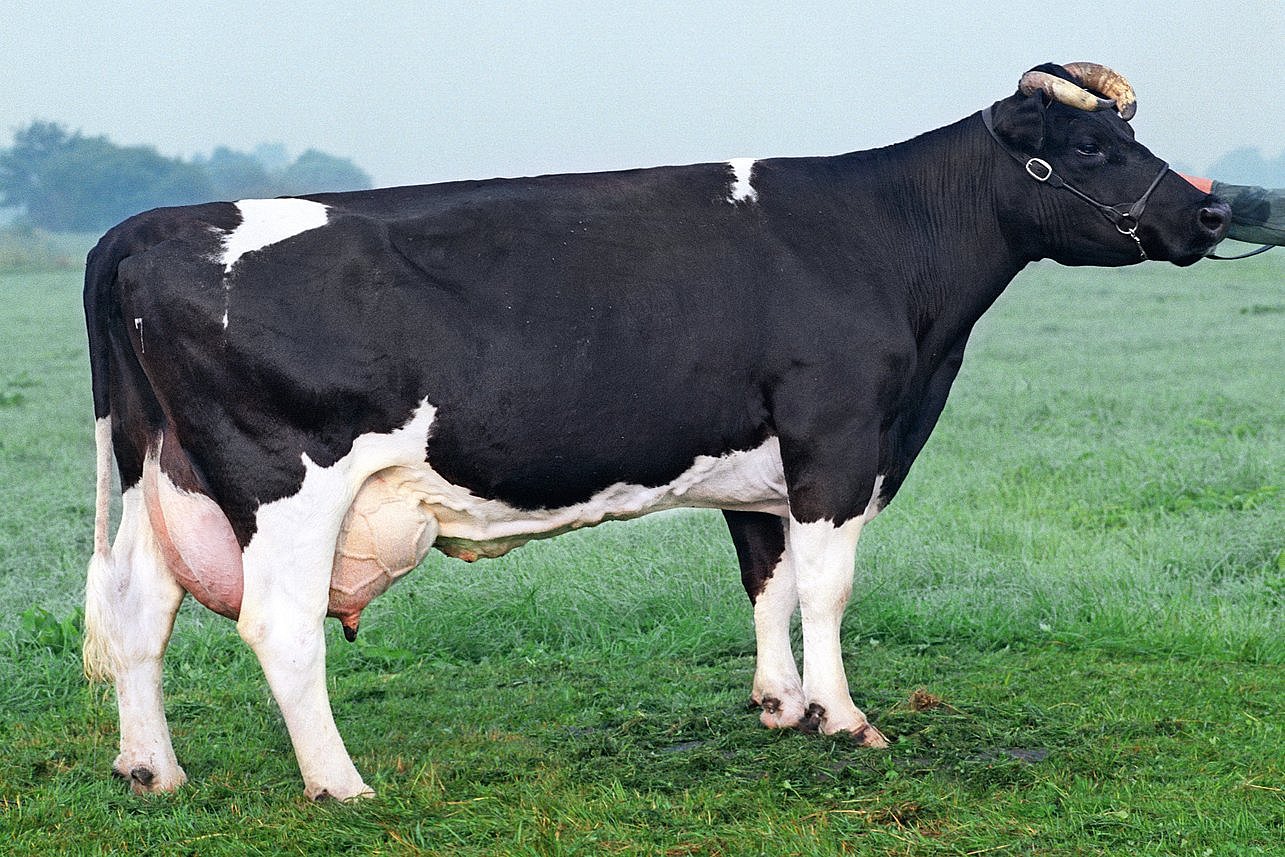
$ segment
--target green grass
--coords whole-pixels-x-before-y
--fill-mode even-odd
[[[97,239],[97,234],[65,233],[52,233],[36,228],[18,225],[0,227],[0,272],[28,272],[37,273],[54,270],[77,271],[83,270],[86,255]]]
[[[74,622],[92,535],[92,429],[76,274],[0,275],[0,854],[820,854],[1285,855],[1285,582],[1281,385],[1285,354],[1284,255],[1181,271],[1160,264],[1112,272],[1037,266],[1024,274],[980,326],[942,422],[897,501],[867,529],[859,551],[856,594],[845,624],[845,651],[855,699],[895,741],[889,752],[857,751],[844,741],[764,731],[744,706],[754,665],[751,622],[719,516],[682,512],[571,534],[471,566],[436,555],[367,610],[355,645],[328,629],[332,702],[351,753],[379,797],[350,807],[305,802],[288,739],[257,665],[229,622],[185,604],[167,661],[167,701],[177,752],[192,781],[177,795],[137,799],[107,775],[117,741],[113,694],[81,682]],[[943,701],[933,708],[909,702],[919,687]]]

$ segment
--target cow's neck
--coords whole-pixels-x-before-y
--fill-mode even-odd
[[[997,206],[994,186],[997,150],[976,115],[885,149],[842,156],[851,159],[854,186],[864,186],[866,198],[872,201],[894,239],[897,270],[888,273],[900,280],[905,288],[912,322],[920,336],[950,339],[966,334],[1029,260],[1008,238]]]

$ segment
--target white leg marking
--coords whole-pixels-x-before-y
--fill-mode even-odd
[[[757,202],[758,195],[756,190],[751,183],[753,167],[756,159],[750,158],[735,158],[727,162],[732,171],[734,180],[729,193],[728,202],[734,203],[741,202]]]
[[[370,474],[392,466],[410,466],[422,462],[428,430],[436,409],[424,402],[406,426],[384,435],[367,434],[357,438],[349,454],[328,468],[318,467],[304,454],[305,476],[299,493],[261,506],[256,517],[257,531],[243,554],[244,586],[238,632],[256,653],[286,722],[309,797],[327,796],[343,800],[373,793],[355,769],[336,726],[327,694],[323,629],[336,544],[345,513]]]
[[[175,756],[163,706],[161,682],[162,658],[184,593],[167,571],[150,526],[141,487],[136,485],[123,494],[123,516],[110,556],[95,553],[87,589],[87,626],[93,614],[92,631],[98,651],[100,673],[109,670],[114,674],[120,719],[120,753],[112,767],[129,781],[135,793],[174,790],[187,779]]]
[[[315,531],[317,545],[310,550],[291,534],[276,526],[258,529],[254,544],[262,548],[253,555],[248,549],[244,558],[244,599],[237,630],[256,653],[287,726],[309,798],[329,797],[344,800],[372,793],[354,766],[339,733],[330,708],[325,673],[325,646],[322,626],[329,571],[338,524]],[[296,588],[304,571],[322,570],[320,586],[314,579]],[[321,594],[321,608],[316,607],[318,590]],[[290,545],[305,549],[291,553]]]
[[[799,602],[795,575],[789,552],[787,532],[787,548],[754,604],[754,617],[757,648],[757,659],[751,699],[763,708],[759,720],[770,728],[790,728],[798,725],[804,716],[805,706],[802,685],[790,640],[790,622]]]
[[[789,523],[790,543],[801,607],[804,654],[803,691],[809,709],[816,705],[820,718],[819,728],[824,733],[851,732],[869,746],[886,746],[886,741],[851,700],[843,664],[840,643],[840,623],[851,591],[856,546],[864,521],[860,515],[838,526],[824,520],[805,524],[791,518]]]
[[[345,501],[341,473],[310,467],[302,490],[294,497],[268,504],[259,511],[256,533],[243,554],[243,598],[237,629],[256,654],[287,725],[309,798],[326,796],[344,800],[371,793],[353,764],[333,719],[326,685],[323,623],[334,551]]]
[[[867,523],[877,516],[885,505],[881,497],[882,486],[885,478],[884,474],[879,474],[876,477],[871,497],[862,516],[863,523]]]
[[[108,416],[95,420],[96,478],[94,549],[87,571],[85,603],[84,636],[82,648],[83,668],[87,680],[104,682],[113,680],[117,671],[114,638],[117,632],[114,611],[114,596],[118,587],[117,572],[111,553],[109,527],[112,475],[112,418]]]

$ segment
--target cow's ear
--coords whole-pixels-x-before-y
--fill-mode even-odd
[[[994,125],[996,133],[1000,138],[1018,151],[1034,153],[1042,149],[1045,135],[1045,105],[1043,95],[1037,92],[1031,95],[1016,94],[997,103],[994,108]]]

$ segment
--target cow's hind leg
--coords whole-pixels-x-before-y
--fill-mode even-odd
[[[113,766],[114,773],[128,781],[136,793],[174,790],[186,782],[186,774],[176,761],[162,700],[162,660],[184,592],[165,568],[163,556],[150,525],[140,484],[124,492],[122,519],[110,557],[97,552],[91,562],[86,591],[86,623],[85,666],[90,679],[114,679],[120,718],[120,751]]]
[[[805,709],[802,685],[790,641],[790,624],[799,600],[787,545],[784,521],[777,516],[755,512],[725,511],[724,515],[736,548],[744,586],[753,606],[757,651],[756,666],[750,701],[761,709],[760,721],[770,728],[789,728],[797,726],[803,718]]]
[[[329,493],[306,483],[299,495],[260,507],[255,535],[243,554],[244,588],[238,631],[257,656],[286,723],[309,798],[345,800],[373,793],[352,763],[333,718],[326,685],[324,625],[336,539],[345,509],[343,488],[332,486]]]

